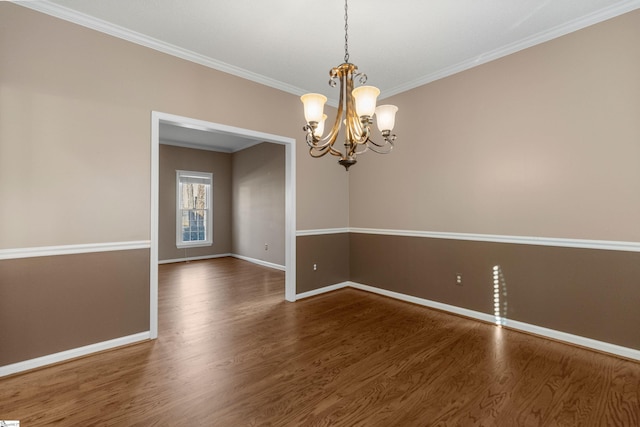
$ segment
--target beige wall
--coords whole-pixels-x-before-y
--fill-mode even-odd
[[[232,157],[232,192],[233,196],[232,207],[233,216],[232,227],[232,253],[282,266],[285,264],[285,146],[271,143],[263,143],[235,153]]]
[[[305,149],[302,127],[304,120],[299,97],[174,57],[12,4],[0,1],[0,201],[0,250],[77,244],[149,241],[150,233],[151,111],[158,111],[297,139],[296,172],[298,229],[348,226],[348,177],[331,159],[311,160]],[[55,277],[48,273],[51,265],[37,257],[2,261],[0,284],[3,342],[14,343],[34,342],[32,347],[18,349],[0,362],[20,361],[148,330],[149,300],[139,289],[149,291],[149,250],[142,250],[143,255],[128,259],[126,250],[108,265],[99,260],[90,272],[100,271],[106,266],[114,272],[136,272],[131,274],[104,276],[111,280],[95,282],[84,266],[85,255],[64,255],[64,274]],[[44,291],[68,302],[81,301],[83,305],[68,316],[50,317],[47,299],[39,298],[17,312],[12,308],[25,299],[27,287],[32,296]],[[66,327],[69,321],[83,322],[82,332]],[[28,316],[30,333],[26,333],[20,321]],[[108,306],[99,296],[111,292]],[[325,186],[318,188],[316,176],[322,176]],[[42,336],[50,336],[50,340],[38,341]],[[125,324],[111,324],[118,318]]]
[[[161,261],[230,253],[285,266],[285,145],[265,143],[231,154],[164,145],[161,140],[160,150],[159,213],[159,257]],[[177,249],[175,243],[175,220],[176,170],[189,170],[213,173],[213,220],[214,226],[212,246],[186,249]]]
[[[348,200],[347,176],[331,159],[313,160],[306,154],[302,128],[304,120],[299,97],[192,63],[6,2],[0,2],[0,180],[0,249],[40,246],[146,240],[150,238],[150,149],[151,110],[159,111],[298,139],[297,162],[297,198],[298,228],[346,227],[348,220],[348,207],[345,203],[333,204],[334,199]],[[325,187],[317,189],[314,176],[324,176]]]
[[[231,252],[231,154],[165,145],[161,141],[159,156],[159,243],[158,252],[159,260],[171,260],[219,254],[227,254]],[[183,170],[213,173],[213,245],[204,247],[184,248],[176,248],[176,170]]]
[[[338,162],[339,158],[328,154],[319,159],[315,159],[310,156],[308,146],[303,135],[297,134],[298,143],[297,148],[297,183],[297,230],[315,230],[320,229],[343,228],[349,226],[349,208],[350,204],[349,185],[350,176]],[[337,110],[332,107],[326,106],[325,111],[329,117],[335,117]],[[343,136],[339,135],[338,143]],[[302,129],[301,125],[295,128]]]
[[[640,241],[640,168],[637,163],[640,158],[640,10],[619,17],[421,87],[386,100],[399,106],[396,131],[398,138],[394,152],[386,156],[365,154],[350,173],[350,226],[354,227],[629,241]]]

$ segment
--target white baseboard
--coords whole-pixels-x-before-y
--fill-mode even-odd
[[[226,257],[232,256],[232,254],[228,253],[224,254],[219,254],[200,256],[194,257],[190,257],[175,259],[164,260],[160,260],[159,259],[158,264],[164,264],[184,262],[211,259]]]
[[[640,350],[625,347],[584,337],[509,319],[502,318],[502,323],[504,327],[563,342],[594,350],[619,356],[629,359],[640,361]],[[482,321],[495,324],[495,316],[488,314],[455,306],[370,286],[353,282],[344,282],[296,295],[300,299],[348,287],[389,297],[395,299],[419,305],[444,311]]]
[[[164,264],[184,262],[202,260],[219,258],[228,257],[232,257],[253,263],[259,265],[280,270],[282,271],[286,271],[286,267],[281,265],[257,259],[236,254],[228,253],[223,254],[207,255],[206,256],[190,257],[176,259],[162,260],[158,261],[158,264]]]
[[[0,377],[2,377],[38,368],[49,365],[66,361],[91,354],[151,339],[149,331],[143,332],[81,347],[28,360],[4,366],[0,366]]]
[[[317,289],[302,293],[296,295],[296,300],[307,298],[325,293],[333,291],[344,288],[350,286],[350,282],[345,282],[336,284]]]
[[[507,328],[513,329],[555,340],[565,342],[579,346],[596,350],[602,352],[617,355],[626,358],[640,361],[640,350],[625,347],[584,337],[521,322],[507,319],[506,324]]]
[[[269,262],[257,259],[236,254],[230,254],[229,256],[246,261],[259,265],[279,270],[283,271],[287,271],[285,266]]]
[[[495,316],[451,305],[429,300],[408,295],[353,282],[348,282],[348,286],[357,289],[385,296],[399,300],[416,304],[472,318],[492,323],[495,321]]]

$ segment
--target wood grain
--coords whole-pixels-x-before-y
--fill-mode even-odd
[[[245,426],[640,426],[640,364],[348,288],[293,303],[284,302],[284,273],[230,258],[212,260],[159,266],[159,339],[98,354],[0,380],[0,419],[20,419],[23,426]]]

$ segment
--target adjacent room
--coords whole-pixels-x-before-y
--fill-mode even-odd
[[[558,426],[640,425],[640,49],[640,0],[444,2],[358,0],[246,2],[150,0],[19,0],[0,2],[0,246],[0,420],[10,425],[203,425]]]

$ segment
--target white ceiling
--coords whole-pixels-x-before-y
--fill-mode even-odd
[[[212,130],[196,129],[179,125],[174,123],[168,123],[160,122],[159,129],[159,138],[161,144],[178,146],[190,148],[231,153],[242,150],[265,141],[258,139],[254,139],[238,136],[237,134]]]
[[[338,0],[66,0],[18,0],[16,3],[217,69],[298,95],[308,92],[324,93],[335,106],[339,93],[327,85],[329,69],[344,62],[344,0]],[[390,96],[636,9],[640,8],[639,0],[349,0],[349,62],[355,63],[369,78],[368,83],[381,88],[381,98]]]

